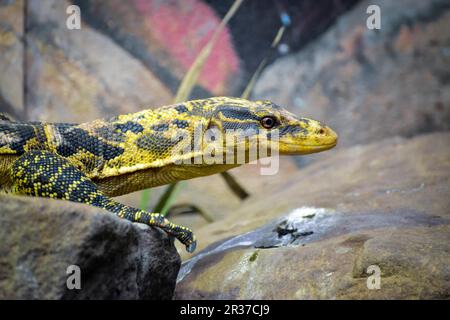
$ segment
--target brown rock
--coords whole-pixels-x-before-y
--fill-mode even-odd
[[[221,20],[210,6],[203,1],[195,0],[174,0],[167,2],[156,0],[141,1],[137,0],[131,0],[126,2],[118,0],[102,1],[76,1],[80,5],[86,19],[89,23],[108,35],[132,54],[143,62],[149,69],[154,71],[175,93],[184,76],[195,60],[201,50],[207,43],[218,26]],[[215,95],[228,95],[239,82],[239,59],[234,49],[230,33],[227,26],[218,38],[212,51],[205,63],[197,83],[204,90],[194,90],[193,95],[203,97],[210,96],[209,92]]]
[[[178,283],[175,298],[180,299],[446,299],[450,298],[450,270],[447,266],[449,259],[448,245],[450,229],[448,225],[432,228],[427,227],[406,229],[369,230],[358,234],[341,236],[303,246],[294,246],[271,249],[241,249],[205,257],[185,279]],[[369,289],[367,284],[372,274],[367,268],[374,265],[381,269],[380,289]]]
[[[226,218],[196,231],[200,249],[206,248],[182,265],[175,295],[178,299],[212,298],[271,299],[342,299],[346,298],[423,299],[450,298],[450,197],[450,152],[449,145],[450,133],[436,133],[409,139],[395,138],[364,146],[358,146],[328,153],[329,157],[315,163],[294,175],[270,195],[253,196]],[[381,290],[370,290],[367,286],[370,265],[379,266],[381,273]]]
[[[293,112],[324,121],[339,133],[340,137],[339,147],[375,141],[397,135],[410,136],[420,133],[450,129],[450,92],[449,33],[442,30],[450,30],[450,7],[448,1],[442,0],[427,1],[413,0],[401,1],[363,1],[346,14],[340,17],[337,23],[318,39],[309,45],[299,53],[279,60],[266,69],[256,85],[253,97],[270,99],[282,105],[290,107]],[[381,9],[381,30],[369,30],[366,26],[367,8],[370,4],[378,4]]]
[[[20,118],[24,118],[23,89],[23,66],[24,48],[22,40],[23,38],[23,27],[24,23],[23,19],[24,5],[23,0],[15,1],[0,1],[0,93],[0,112],[6,112],[11,115]]]
[[[143,65],[111,40],[82,23],[82,30],[69,30],[66,26],[68,2],[60,1],[47,0],[29,2],[29,19],[27,63],[29,67],[27,78],[28,92],[28,118],[35,120],[81,122],[112,115],[133,112],[146,108],[162,106],[171,102],[171,93]]]
[[[70,202],[38,198],[4,196],[0,197],[0,299],[171,299],[174,290],[176,277],[180,266],[180,258],[173,245],[173,241],[163,231],[140,224],[133,224],[97,208]],[[80,290],[69,290],[66,284],[73,271],[66,273],[71,264],[80,267]]]

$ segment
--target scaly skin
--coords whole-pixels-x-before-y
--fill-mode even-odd
[[[241,148],[245,151],[245,161],[249,161],[250,148],[256,146],[247,138],[259,137],[258,145],[268,148],[269,154],[277,152],[282,155],[294,155],[314,153],[332,148],[337,144],[337,135],[329,128],[317,121],[298,117],[269,101],[251,101],[237,98],[217,97],[201,100],[197,100],[140,112],[79,124],[24,122],[14,122],[0,117],[0,187],[4,192],[61,199],[90,204],[107,210],[124,219],[160,227],[180,240],[191,253],[195,249],[196,241],[192,231],[187,228],[175,225],[157,213],[150,213],[123,205],[110,198],[135,191],[187,179],[219,173],[242,164],[235,156],[230,164],[212,163],[203,160],[193,163],[186,161],[205,156],[214,146],[224,157],[232,151]],[[192,151],[191,144],[194,136],[202,136],[208,132],[214,132],[224,139],[202,140]],[[230,145],[228,139],[231,129],[241,130],[247,139],[236,140]],[[276,132],[279,136],[279,144],[270,144]],[[226,139],[227,145],[222,144]]]

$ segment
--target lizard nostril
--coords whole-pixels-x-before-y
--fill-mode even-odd
[[[317,132],[321,135],[324,135],[325,134],[325,130],[326,129],[322,128]]]

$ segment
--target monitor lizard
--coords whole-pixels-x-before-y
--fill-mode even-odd
[[[249,154],[256,141],[249,138],[258,137],[258,147],[262,145],[268,149],[267,154],[257,153],[257,158],[277,153],[281,155],[299,155],[323,151],[335,147],[338,135],[331,129],[318,121],[297,116],[268,100],[251,101],[246,99],[226,97],[214,97],[176,104],[79,124],[13,121],[4,116],[0,117],[0,190],[8,193],[68,200],[88,204],[105,209],[121,218],[159,227],[182,242],[190,253],[196,249],[196,238],[191,230],[173,223],[160,214],[148,212],[124,205],[111,198],[143,189],[226,171],[251,160]],[[235,151],[241,146],[246,156],[243,162],[237,161],[237,157],[225,157]],[[207,152],[218,159],[227,159],[224,163],[201,160]],[[197,138],[210,132],[221,135],[221,139],[205,138],[195,142]],[[239,132],[239,138],[227,139],[234,132]],[[270,143],[277,133],[277,143]],[[230,142],[226,147],[220,148],[225,145],[224,141]]]

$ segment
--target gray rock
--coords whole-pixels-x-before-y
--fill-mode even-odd
[[[63,201],[1,195],[0,200],[0,299],[171,299],[174,290],[176,277],[180,266],[180,258],[171,240],[163,231],[140,224],[132,224],[100,209],[84,205]],[[81,290],[69,290],[66,284],[73,271],[67,274],[67,268],[72,265],[79,266],[81,273]]]
[[[0,112],[7,112],[8,114],[18,118],[24,118],[23,93],[23,67],[24,47],[23,43],[24,9],[24,4],[23,0],[18,0],[10,1],[0,0]]]
[[[175,295],[175,299],[450,299],[450,151],[449,147],[450,133],[437,133],[418,136],[410,139],[395,138],[370,144],[328,152],[328,156],[298,172],[270,192],[249,197],[244,204],[222,220],[196,230],[200,251],[190,259],[184,262],[179,274]],[[379,267],[381,286],[378,290],[367,285],[372,273],[370,266]]]
[[[376,141],[398,135],[409,137],[419,133],[446,130],[450,130],[450,76],[449,33],[442,31],[450,29],[450,3],[445,0],[435,0],[431,1],[411,0],[392,1],[388,0],[361,1],[348,13],[340,17],[335,25],[319,38],[297,54],[280,59],[267,68],[256,84],[253,98],[270,99],[284,106],[290,107],[294,113],[322,120],[338,132],[340,137],[339,147]],[[367,15],[366,10],[369,5],[379,5],[381,10],[381,30],[369,30],[366,26]]]
[[[82,22],[81,30],[69,30],[66,25],[68,1],[43,0],[43,1],[29,1],[27,19],[28,26],[27,35],[27,94],[26,98],[27,117],[32,120],[40,120],[64,122],[82,122],[104,117],[138,111],[147,108],[162,106],[172,102],[172,93],[140,61],[134,58],[113,41]]]

